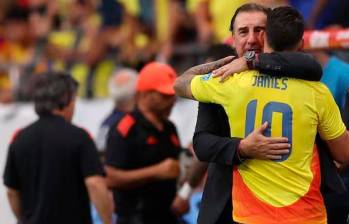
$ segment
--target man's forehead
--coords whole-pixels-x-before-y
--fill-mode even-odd
[[[247,27],[265,27],[267,18],[266,14],[262,12],[256,11],[252,11],[250,12],[241,12],[237,15],[235,20],[234,27],[236,30],[240,28]]]

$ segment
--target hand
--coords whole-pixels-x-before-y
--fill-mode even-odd
[[[253,158],[254,159],[273,160],[277,160],[282,158],[281,156],[288,153],[291,146],[288,142],[288,139],[284,137],[265,137],[263,134],[264,130],[268,127],[268,122],[265,122],[261,127],[256,129],[244,139],[240,141],[239,152],[241,157]]]
[[[241,58],[234,60],[228,64],[225,65],[213,71],[213,77],[220,77],[220,82],[224,82],[228,77],[237,73],[248,70],[248,67],[246,61],[242,56]]]
[[[189,210],[189,201],[184,199],[183,199],[177,195],[173,202],[172,201],[171,209],[172,211],[176,216],[180,216],[188,212]]]
[[[178,161],[174,159],[168,158],[157,164],[157,177],[160,179],[174,179],[178,177],[180,172],[179,162]]]

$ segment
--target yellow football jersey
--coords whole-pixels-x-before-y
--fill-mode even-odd
[[[230,77],[224,83],[220,83],[218,78],[212,78],[211,74],[195,77],[191,83],[192,94],[197,101],[221,104],[227,113],[231,130],[231,136],[244,138],[256,128],[261,126],[266,121],[270,124],[264,135],[278,137],[282,136],[288,138],[291,145],[290,153],[278,161],[250,159],[238,166],[237,171],[247,189],[260,201],[274,208],[280,208],[290,206],[295,203],[308,193],[315,175],[312,169],[314,154],[314,145],[316,133],[320,133],[322,139],[327,140],[337,138],[345,132],[346,128],[341,119],[339,110],[328,88],[320,82],[313,82],[283,77],[276,77],[260,74],[256,71],[247,71]],[[239,195],[234,195],[233,200],[239,200]]]

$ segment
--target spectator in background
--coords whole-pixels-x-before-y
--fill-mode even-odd
[[[93,37],[92,43],[98,43],[100,47],[90,47],[85,60],[89,67],[94,67],[98,62],[98,61],[102,60],[109,54],[111,50],[117,50],[120,46],[125,40],[129,32],[120,32],[122,31],[126,31],[121,28],[125,22],[126,12],[122,4],[118,1],[114,1],[102,0],[100,6],[99,10],[102,22],[100,29],[97,35]]]
[[[1,46],[0,59],[0,64],[11,64],[11,63],[24,65],[29,62],[31,55],[32,48],[33,48],[31,39],[28,33],[29,27],[27,21],[29,17],[29,12],[27,9],[16,7],[12,7],[8,11],[4,20],[3,33],[3,42]]]
[[[347,13],[349,6],[349,1],[345,0],[310,0],[306,1],[298,0],[289,0],[289,4],[301,11],[302,15],[303,15],[306,22],[307,28],[312,29],[323,29],[331,25],[339,25],[345,27],[349,27],[349,21]]]
[[[5,18],[7,11],[11,6],[11,4],[12,6],[14,2],[11,0],[4,0],[0,2],[0,22],[3,21],[4,17]]]
[[[112,202],[103,175],[103,169],[99,160],[96,148],[91,138],[87,132],[75,126],[70,123],[74,112],[77,87],[77,82],[66,74],[53,73],[43,75],[37,84],[34,96],[35,111],[39,115],[39,119],[27,127],[17,132],[10,145],[4,175],[4,183],[8,189],[8,196],[11,208],[19,223],[55,224],[62,223],[91,223],[91,216],[89,198],[96,207],[105,224],[111,224]]]
[[[337,54],[330,55],[324,52],[315,52],[314,55],[323,67],[323,75],[320,81],[326,84],[330,90],[335,99],[337,104],[341,110],[343,110],[347,101],[347,93],[349,85],[349,63],[345,62],[335,55]]]
[[[29,12],[27,9],[13,6],[7,11],[3,24],[2,40],[0,46],[0,97],[2,102],[11,102],[15,98],[14,93],[19,85],[18,80],[20,78],[18,75],[23,69],[25,65],[29,63],[33,55],[33,51],[34,47],[33,42],[30,37],[29,30],[28,22]]]
[[[109,10],[114,11],[115,15],[110,17],[100,14],[95,1],[87,0],[74,0],[66,3],[65,7],[69,9],[69,13],[62,18],[66,18],[61,23],[61,28],[53,30],[49,36],[48,43],[48,51],[50,55],[50,67],[54,70],[66,70],[71,71],[72,76],[76,78],[82,88],[79,89],[79,96],[90,97],[107,97],[107,81],[115,66],[114,60],[106,61],[110,55],[110,51],[105,43],[105,29],[104,25],[109,25],[113,22],[117,24],[121,21],[112,21],[121,17],[123,13],[119,13],[118,8],[113,7],[109,7]],[[116,1],[102,1],[117,5]],[[99,47],[94,47],[97,42]]]
[[[133,111],[135,104],[135,89],[136,85],[137,73],[135,70],[124,68],[116,71],[109,81],[109,94],[114,102],[114,107],[112,111],[102,123],[98,133],[96,141],[97,147],[100,152],[104,152],[106,148],[107,135],[111,127],[126,113]]]
[[[88,0],[84,1],[74,0],[65,5],[69,10],[69,14],[64,17],[61,15],[60,19],[57,22],[56,26],[52,27],[52,31],[49,35],[48,38],[50,58],[52,60],[51,65],[53,69],[64,69],[68,70],[73,69],[75,63],[83,63],[86,58],[87,53],[93,44],[92,40],[97,35],[97,31],[99,28],[100,23],[95,6]]]
[[[52,28],[53,24],[53,18],[57,12],[57,7],[56,9],[55,3],[56,1],[33,1],[29,4],[29,8],[30,13],[29,18],[29,23],[31,30],[31,34],[35,40],[38,40],[42,38],[47,38],[48,35]]]
[[[168,31],[162,47],[158,55],[159,60],[169,62],[177,67],[176,62],[183,62],[187,64],[191,62],[189,59],[190,54],[201,52],[197,47],[197,34],[197,30],[195,26],[195,20],[194,13],[189,11],[187,1],[183,0],[169,0],[168,5],[167,12],[169,16],[168,25]],[[190,50],[190,46],[196,46],[192,51],[183,52],[183,48],[186,47]],[[186,57],[186,61],[182,59]],[[189,65],[184,65],[187,67]]]
[[[26,29],[24,34],[26,38],[25,44],[22,43],[28,53],[27,59],[23,63],[15,62],[16,66],[20,66],[20,76],[13,79],[14,80],[18,80],[17,87],[15,91],[15,95],[18,100],[29,100],[32,98],[33,90],[33,85],[37,77],[36,75],[45,72],[49,71],[45,48],[47,44],[47,37],[51,30],[52,26],[53,17],[55,14],[55,10],[53,6],[54,1],[50,2],[42,1],[29,1],[27,7],[21,7],[15,6],[14,9],[27,11],[25,15],[22,11],[22,16],[26,15],[25,23],[26,25]]]
[[[195,15],[199,38],[199,41],[204,44],[216,42],[221,42],[229,36],[229,30],[230,18],[237,8],[247,2],[246,0],[236,0],[232,1],[228,0],[196,0]]]
[[[136,68],[137,69],[142,67],[146,63],[154,59],[157,48],[156,28],[155,11],[155,1],[130,1],[122,0],[116,1],[102,0],[100,10],[103,22],[100,32],[93,42],[99,43],[100,47],[98,48],[91,48],[86,57],[86,61],[90,66],[94,66],[99,61],[108,56],[117,62],[124,66]]]
[[[140,71],[136,86],[136,108],[133,112],[124,114],[110,131],[107,143],[106,158],[107,183],[109,187],[113,189],[118,218],[118,224],[172,224],[177,223],[177,219],[171,211],[171,204],[176,194],[176,179],[179,174],[178,156],[181,149],[175,126],[168,118],[175,100],[173,85],[176,75],[175,71],[168,65],[154,62],[147,65]]]

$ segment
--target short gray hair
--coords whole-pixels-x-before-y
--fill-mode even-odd
[[[134,70],[129,68],[122,68],[117,70],[116,70],[110,79],[108,87],[109,87],[109,94],[116,104],[122,102],[131,98],[135,95],[135,90],[137,78],[137,71]]]
[[[68,106],[75,96],[77,91],[78,85],[77,81],[68,74],[60,72],[51,72],[49,73],[41,74],[41,76],[37,82],[35,86],[34,95],[34,104],[36,113],[40,116],[42,115],[51,114],[53,110],[57,109],[61,110]]]

